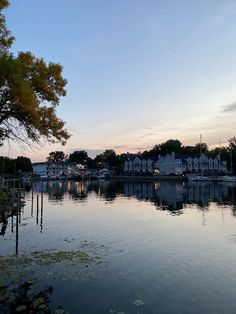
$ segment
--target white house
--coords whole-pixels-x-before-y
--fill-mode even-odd
[[[39,163],[34,163],[32,164],[33,174],[41,177],[45,177],[47,176],[48,168],[48,162],[37,162]]]
[[[213,158],[206,156],[208,155],[203,154],[196,156],[176,157],[174,153],[163,156],[158,156],[157,160],[147,159],[143,159],[139,157],[135,157],[133,160],[129,159],[124,162],[124,173],[134,173],[145,174],[150,173],[168,175],[170,174],[181,175],[184,173],[201,173],[201,172],[213,174],[216,173],[227,173],[227,162],[221,159],[219,154]]]
[[[157,160],[153,165],[154,173],[162,175],[168,175],[172,174],[179,175],[183,174],[183,169],[182,160],[178,158],[175,158],[175,156],[173,153],[172,155],[168,154],[164,157],[162,157]]]
[[[76,163],[59,162],[55,163],[51,162],[40,162],[38,163],[33,163],[32,166],[33,170],[33,174],[41,177],[52,178],[58,178],[64,176],[64,177],[68,177],[72,175],[77,175],[78,173],[78,168]]]
[[[151,173],[153,172],[152,163],[153,165],[153,160],[149,159],[142,159],[138,157],[135,157],[133,160],[129,159],[124,162],[124,173],[138,173],[142,174]]]
[[[220,155],[218,155],[214,158],[206,156],[205,154],[201,154],[200,156],[189,157],[185,158],[186,163],[186,167],[185,171],[191,173],[205,172],[210,173],[219,173],[221,172],[226,173],[227,171],[227,163],[225,160],[221,160]]]

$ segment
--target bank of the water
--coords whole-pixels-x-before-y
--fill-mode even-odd
[[[173,176],[169,175],[153,176],[133,176],[117,175],[113,175],[115,176],[111,176],[111,179],[117,180],[130,181],[148,181],[146,182],[155,181],[187,181],[187,178],[184,176]]]

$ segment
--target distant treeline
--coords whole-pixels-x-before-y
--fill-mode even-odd
[[[14,175],[18,175],[21,173],[28,173],[32,171],[32,166],[31,161],[28,157],[20,156],[15,159],[10,158],[6,157],[0,156],[0,176],[5,175],[3,174]]]
[[[107,167],[119,173],[123,172],[123,167],[124,161],[128,158],[134,158],[138,156],[142,158],[149,159],[147,158],[157,159],[159,155],[164,156],[169,153],[175,152],[176,156],[188,156],[199,155],[201,152],[206,154],[210,157],[214,157],[220,153],[222,160],[227,160],[229,170],[231,166],[231,155],[232,157],[232,162],[233,170],[236,171],[236,136],[228,140],[228,146],[210,149],[206,143],[198,143],[193,146],[184,146],[179,140],[175,139],[171,139],[164,142],[160,144],[156,145],[150,150],[146,150],[135,154],[128,153],[116,154],[115,150],[109,149],[105,150],[103,153],[98,155],[94,158],[89,157],[87,152],[83,150],[75,151],[68,155],[61,151],[51,152],[47,159],[50,161],[62,161],[75,162],[84,165],[88,168],[96,168]]]
[[[99,168],[106,167],[119,173],[123,172],[123,167],[124,161],[128,158],[134,158],[138,156],[141,158],[149,159],[147,158],[157,159],[159,155],[164,156],[169,153],[175,152],[176,155],[180,157],[198,155],[202,152],[206,154],[210,157],[214,157],[220,153],[222,160],[227,160],[228,168],[229,170],[231,167],[231,159],[232,161],[232,167],[235,173],[236,171],[236,136],[228,140],[228,146],[213,148],[215,149],[210,149],[206,143],[198,143],[193,146],[184,146],[178,139],[171,139],[154,146],[151,150],[147,150],[134,154],[128,153],[117,154],[113,149],[108,149],[94,158],[89,157],[87,152],[83,150],[75,151],[68,155],[67,155],[62,151],[57,151],[51,152],[47,158],[48,161],[57,162],[63,161],[72,162],[86,166],[88,168]],[[29,172],[33,169],[29,158],[20,156],[15,159],[11,159],[6,157],[0,157],[0,171],[10,174],[14,174],[14,171],[18,172]]]

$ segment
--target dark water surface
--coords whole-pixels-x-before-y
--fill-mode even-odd
[[[9,217],[7,226],[0,222],[1,233],[0,242],[0,313],[9,313],[17,310],[21,313],[50,313],[64,311],[68,313],[226,313],[236,313],[236,189],[233,185],[206,183],[194,183],[188,184],[163,182],[159,183],[102,181],[98,182],[55,182],[34,182],[33,191],[26,193],[26,205],[20,214],[18,232],[16,233],[16,216]]]

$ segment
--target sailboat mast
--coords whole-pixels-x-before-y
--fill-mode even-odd
[[[219,140],[219,173],[221,173],[221,140]]]
[[[231,166],[230,164],[231,168],[231,173],[233,173],[233,169],[232,160],[232,146],[230,149],[230,160]]]
[[[202,155],[202,135],[200,133],[200,155]]]
[[[203,177],[203,171],[202,156],[202,136],[200,133],[200,155],[201,161],[200,165],[201,169],[201,174]]]

